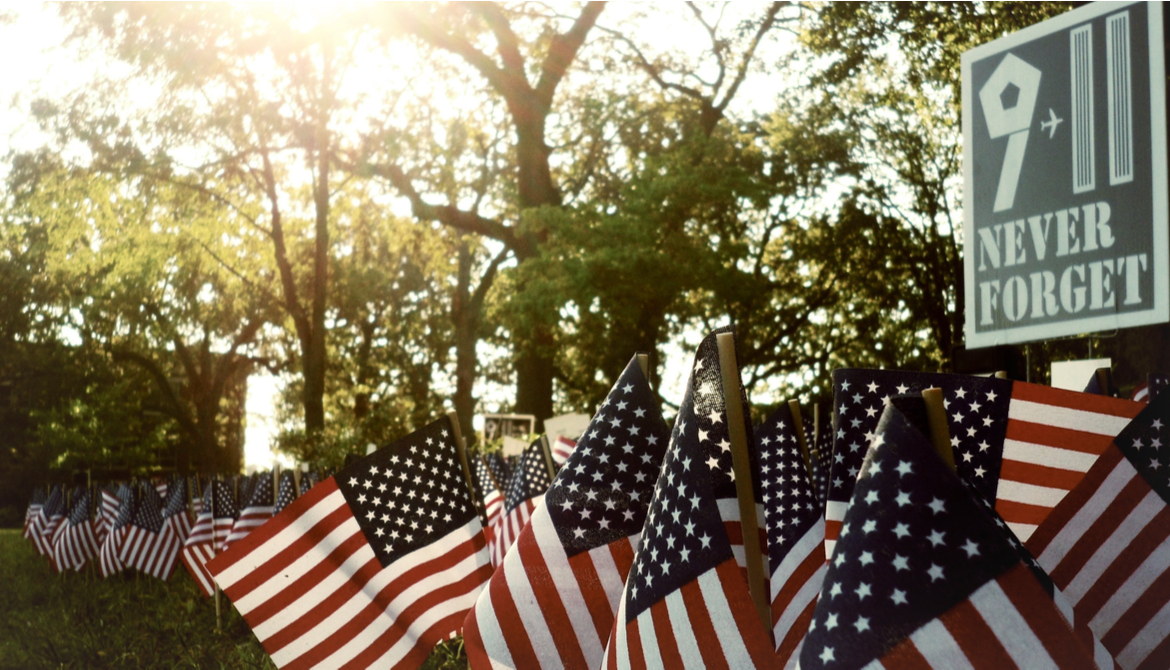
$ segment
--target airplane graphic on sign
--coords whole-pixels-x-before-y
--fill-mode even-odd
[[[962,59],[964,158],[964,237],[966,345],[972,348],[1117,329],[1170,320],[1165,79],[1162,10],[1160,3],[1102,3],[1086,6],[968,51]]]

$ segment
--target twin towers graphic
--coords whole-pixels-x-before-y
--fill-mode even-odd
[[[1042,71],[1009,52],[1002,60],[978,94],[991,139],[1007,137],[1007,145],[997,187],[993,212],[1011,210],[1015,200],[1042,77]],[[1124,11],[1105,17],[1106,105],[1109,178],[1110,186],[1133,181],[1132,85],[1130,25],[1129,11]],[[1070,76],[1069,139],[1072,149],[1072,194],[1091,192],[1096,186],[1095,103],[1093,77],[1092,23],[1070,30]],[[1041,114],[1040,133],[1047,133],[1047,139],[1057,142],[1059,125],[1066,120],[1050,107],[1046,118]]]

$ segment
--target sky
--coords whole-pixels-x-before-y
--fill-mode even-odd
[[[68,35],[52,6],[40,3],[0,1],[0,16],[7,14],[16,17],[12,23],[0,26],[0,59],[5,65],[0,71],[0,155],[6,155],[12,150],[31,149],[43,140],[26,115],[27,101],[42,93],[54,97],[80,87],[101,71],[101,59],[79,59],[76,50],[62,46]],[[280,379],[265,373],[252,375],[248,384],[245,459],[249,467],[270,467],[277,457],[269,446],[279,429],[274,404],[281,387]],[[661,387],[664,398],[682,400],[693,352],[703,333],[685,333],[681,341],[666,343],[662,348],[664,359]],[[665,45],[683,48],[707,40],[694,23],[680,21],[678,16],[667,16],[656,23],[655,39]],[[781,82],[755,77],[740,92],[732,103],[759,109],[772,105],[783,86]],[[511,398],[511,388],[480,386],[475,388],[483,411],[492,411]],[[639,11],[639,6],[619,6],[607,10],[605,20],[617,25],[623,24],[622,12]],[[4,177],[4,163],[0,160],[0,180]],[[476,416],[476,427],[481,428],[482,419]],[[282,466],[292,466],[283,457]]]

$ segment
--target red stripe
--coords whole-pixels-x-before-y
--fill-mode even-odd
[[[774,661],[774,650],[769,632],[760,620],[755,605],[734,561],[726,561],[715,568],[730,609],[746,648],[756,667],[766,667]]]
[[[647,666],[641,640],[641,634],[636,617],[627,623],[627,648],[629,665],[632,670],[644,670]],[[525,667],[518,664],[517,667]],[[534,668],[539,666],[530,666]]]
[[[1160,610],[1170,602],[1170,572],[1161,572],[1144,590],[1110,629],[1100,639],[1107,649],[1116,655],[1133,639]]]
[[[1020,563],[999,577],[997,581],[1008,598],[1018,611],[1059,668],[1093,667],[1093,651],[1085,649],[1057,608],[1055,604],[1028,567]]]
[[[779,641],[776,656],[781,666],[786,665],[801,642],[805,638],[814,615],[818,597],[814,597],[802,612],[795,620],[783,639]]]
[[[996,512],[1007,522],[1024,524],[1041,525],[1049,516],[1053,508],[1041,505],[1035,505],[998,499],[995,505]]]
[[[1011,397],[1016,399],[1079,410],[1096,414],[1105,414],[1119,417],[1132,418],[1140,412],[1144,404],[1128,400],[1059,389],[1037,384],[1018,382],[1013,383]]]
[[[617,635],[618,627],[624,624],[618,619],[616,614],[614,627],[611,631],[607,644],[605,670],[617,670],[618,665],[617,662]],[[621,611],[620,600],[619,602],[619,614]],[[624,598],[624,592],[622,597]]]
[[[1051,425],[1030,422],[1012,418],[1008,422],[1005,434],[1006,439],[1052,447],[1086,454],[1099,455],[1112,441],[1112,436],[1108,436]]]
[[[1040,556],[1052,540],[1069,522],[1073,517],[1089,500],[1124,457],[1118,448],[1112,447],[1104,451],[1086,474],[1079,485],[1068,493],[1049,514],[1045,522],[1039,526],[1026,543],[1028,550],[1035,556]],[[997,501],[996,508],[998,512],[1002,503]]]
[[[882,665],[899,670],[933,670],[931,666],[917,649],[914,642],[907,636],[886,653],[881,659]],[[1009,668],[1014,666],[1003,666]]]
[[[611,607],[609,598],[595,568],[592,558],[594,552],[610,552],[610,545],[618,543],[629,545],[627,538],[622,538],[609,545],[578,554],[567,558],[567,563],[575,578],[578,588],[588,610],[600,643],[604,647],[606,637],[613,625],[614,613]],[[621,575],[623,582],[628,573]]]
[[[690,625],[705,666],[709,668],[727,668],[728,664],[722,650],[722,646],[716,633],[708,611],[707,605],[697,581],[692,579],[680,589]],[[725,563],[735,566],[734,560],[730,560]]]
[[[1002,463],[999,479],[1041,486],[1071,490],[1083,479],[1085,473],[1078,471],[1005,459]]]
[[[843,521],[826,520],[825,533],[826,542],[834,542],[838,539],[843,522]]]
[[[618,573],[627,578],[632,567],[634,559],[634,553],[633,544],[630,537],[624,540],[609,544],[611,555],[615,563]]]
[[[520,535],[517,541],[517,551],[536,600],[558,652],[561,662],[568,667],[583,667],[587,665],[568,614],[557,590],[553,579],[535,536],[533,528],[529,524]],[[501,622],[501,627],[509,622]],[[552,538],[559,544],[559,540]]]
[[[654,626],[657,645],[663,668],[683,668],[684,664],[676,643],[676,634],[671,624],[667,607],[665,601],[659,601],[651,606],[649,610]]]
[[[1000,670],[1017,666],[971,601],[964,600],[943,614],[939,620],[947,629],[959,647],[972,664],[976,670]]]
[[[1108,568],[1086,592],[1075,605],[1077,619],[1091,620],[1105,604],[1153,552],[1165,543],[1170,534],[1170,508],[1163,507],[1127,545],[1110,564]]]
[[[477,609],[474,605],[466,615],[463,625],[464,648],[468,658],[468,664],[470,668],[491,668],[491,663],[486,651],[482,636],[479,630],[477,618]]]
[[[1093,555],[1115,531],[1119,525],[1130,515],[1150,490],[1144,479],[1135,473],[1134,478],[1130,480],[1077,540],[1056,566],[1049,573],[1054,582],[1063,589],[1073,580]]]
[[[1170,667],[1170,636],[1167,637],[1161,641],[1141,663],[1137,666],[1137,670],[1163,670]]]
[[[420,564],[401,574],[387,585],[378,593],[357,608],[346,612],[351,616],[344,624],[310,650],[284,667],[310,667],[331,655],[367,628],[372,622],[385,615],[392,602],[408,588],[435,574],[453,566],[476,552],[473,543],[464,542],[433,560]],[[419,614],[428,610],[437,602],[445,601],[452,595],[458,596],[466,593],[471,589],[458,586],[474,579],[477,586],[481,581],[481,571],[474,571],[455,585],[444,585],[418,598],[400,612],[395,620],[395,626],[380,637],[379,642],[387,641],[389,635],[400,628],[403,632]],[[292,626],[306,631],[331,613],[314,608],[315,612],[324,616],[310,622],[304,617],[299,618]],[[402,635],[400,631],[385,647],[386,649]]]

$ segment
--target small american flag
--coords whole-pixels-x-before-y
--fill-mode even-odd
[[[98,546],[91,517],[92,505],[92,494],[87,488],[79,487],[73,493],[70,511],[55,539],[54,546],[54,563],[59,571],[70,569],[80,571],[97,553]]]
[[[504,509],[493,530],[493,538],[494,544],[492,548],[493,565],[501,564],[505,555],[529,520],[551,483],[543,450],[540,440],[536,440],[524,451],[508,485],[505,497]]]
[[[1147,381],[1137,386],[1132,393],[1131,399],[1139,402],[1148,403],[1170,384],[1170,376],[1160,373],[1151,372],[1147,376]]]
[[[724,398],[716,338],[719,330],[702,340],[659,473],[641,540],[621,598],[602,667],[612,669],[628,667],[771,667],[776,663],[769,631],[761,623],[733,545],[735,539],[729,529],[739,530],[739,513],[729,518],[726,498],[736,503]],[[761,518],[761,547],[766,547],[766,532]],[[758,478],[757,458],[751,453],[753,474]],[[733,402],[747,403],[741,388]]]
[[[213,482],[208,484],[200,498],[204,503],[200,505],[200,510],[184,544],[181,554],[181,561],[195,580],[204,596],[209,597],[214,593],[214,586],[210,574],[206,571],[205,564],[216,554],[213,539],[214,518],[212,512],[213,506],[211,502],[212,489],[215,484],[224,485],[219,482]],[[226,490],[222,495],[227,496]]]
[[[162,506],[155,486],[142,486],[135,492],[136,504],[119,553],[119,558],[125,567],[136,569],[162,580],[168,579],[175,566],[175,561],[182,547],[182,540],[164,523]]]
[[[252,483],[247,488],[248,498],[233,526],[225,544],[225,548],[245,537],[256,528],[262,525],[273,516],[274,508],[274,493],[271,473],[259,473],[251,479]]]
[[[494,480],[505,488],[511,480],[512,472],[507,460],[499,452],[493,452],[485,455],[484,459],[492,473]]]
[[[48,497],[34,521],[33,543],[38,553],[51,559],[52,555],[52,540],[58,526],[64,518],[65,504],[63,491],[59,485],[54,485],[51,489]]]
[[[105,541],[116,520],[120,503],[116,494],[116,487],[105,486],[96,488],[99,502],[99,506],[95,523],[95,535],[99,548]]]
[[[25,516],[23,532],[22,534],[24,538],[35,542],[33,539],[34,522],[39,516],[40,511],[46,501],[47,497],[44,489],[39,487],[34,490]]]
[[[483,523],[486,540],[491,553],[493,566],[498,565],[500,557],[496,557],[494,534],[503,509],[504,497],[484,458],[481,456],[473,459],[473,482],[479,503],[483,507],[481,519]]]
[[[1166,452],[1170,445],[1170,394],[1160,393],[1120,432],[1073,491],[1062,500],[1028,540],[1027,546],[1073,605],[1076,620],[1085,621],[1122,668],[1170,668],[1170,484],[1167,473],[1170,467]]]
[[[296,481],[293,472],[285,470],[281,472],[279,480],[279,489],[277,493],[276,500],[273,510],[273,514],[277,514],[290,504],[297,496]]]
[[[871,370],[839,370],[834,372],[834,426],[835,442],[826,517],[826,556],[830,555],[856,477],[884,405],[889,398],[933,387],[942,389],[957,472],[962,479],[973,485],[985,499],[996,501],[996,509],[1017,536],[1025,541],[1041,520],[1080,479],[1116,433],[1141,409],[1140,403],[1007,380],[957,375]]]
[[[481,524],[466,488],[449,418],[444,418],[357,461],[309,490],[276,516],[206,564],[210,572],[246,620],[278,667],[419,667],[436,642],[456,633],[491,571]]]
[[[563,436],[558,436],[552,445],[551,451],[554,462],[558,468],[564,465],[575,448],[576,448],[577,442]]]
[[[101,575],[105,577],[109,577],[123,570],[125,566],[120,556],[127,530],[135,511],[135,497],[131,488],[125,484],[120,484],[116,491],[117,507],[116,516],[99,551],[99,564]]]
[[[978,487],[968,488],[946,468],[925,436],[895,407],[887,404],[852,494],[799,662],[805,670],[824,668],[1092,668],[1094,661],[1018,549],[1004,533],[992,512],[977,502]]]
[[[465,641],[471,667],[597,667],[601,661],[625,580],[629,571],[668,438],[668,429],[656,407],[654,396],[635,357],[625,369],[518,538],[465,621]]]
[[[812,617],[825,572],[823,509],[817,501],[796,437],[796,431],[790,407],[784,403],[756,431],[766,516],[769,562],[771,568],[770,591],[773,632],[778,662],[785,667],[794,666],[799,656],[799,650]]]

